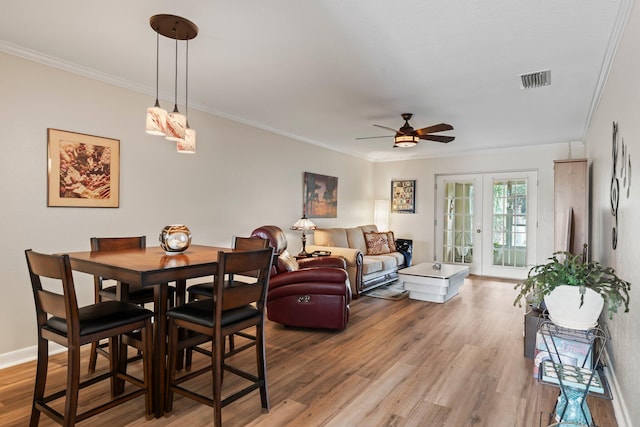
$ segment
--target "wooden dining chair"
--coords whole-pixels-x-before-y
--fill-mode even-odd
[[[229,345],[229,351],[225,353],[229,356],[249,348],[254,344],[255,336],[240,330],[237,334],[233,334],[228,337]],[[232,245],[233,249],[247,251],[264,249],[269,247],[269,242],[265,239],[253,237],[243,237],[233,236]],[[205,298],[212,298],[213,294],[213,281],[209,281],[190,286],[187,290],[190,302]],[[186,350],[185,367],[187,370],[191,370],[192,360],[192,352],[196,351],[209,356],[208,350],[197,347],[193,347]],[[236,348],[235,335],[250,341]],[[255,278],[256,272],[245,272],[242,276]],[[225,284],[233,283],[233,275],[227,277]]]
[[[214,408],[214,425],[218,427],[222,425],[221,408],[256,389],[260,390],[261,404],[264,412],[268,412],[269,408],[266,373],[264,319],[265,302],[272,259],[273,249],[269,248],[256,251],[236,252],[228,253],[220,252],[218,256],[217,270],[214,276],[213,297],[194,301],[168,310],[168,362],[166,408],[167,413],[172,410],[174,393],[178,393]],[[229,357],[224,356],[224,341],[226,337],[249,328],[255,328],[256,364],[255,369],[242,369],[229,363]],[[211,341],[211,353],[209,366],[177,376],[176,371],[178,356],[181,350]],[[212,372],[213,382],[212,398],[195,390],[186,388],[182,383],[207,372]],[[252,383],[238,391],[225,393],[227,397],[222,397],[222,379],[223,369]],[[225,282],[225,276],[242,274],[248,271],[257,271],[256,278],[252,283],[234,280],[231,284]]]
[[[114,285],[105,287],[104,282],[108,279],[98,276],[94,276],[94,297],[96,303],[108,300],[120,300],[125,302],[129,302],[143,306],[146,304],[154,303],[154,289],[150,287],[135,289],[129,289],[129,285],[125,283],[121,283]],[[91,251],[110,251],[117,250],[146,248],[146,236],[137,236],[133,237],[94,237],[90,238]],[[96,342],[91,346],[89,365],[88,369],[91,374],[95,371],[98,354],[109,357],[109,353],[106,349],[109,344]],[[175,296],[175,287],[169,287],[168,307],[173,307]],[[140,354],[127,359],[128,362],[140,359]],[[118,286],[120,286],[120,295],[118,295]]]
[[[83,307],[78,306],[69,255],[49,255],[25,250],[36,310],[38,337],[38,352],[34,392],[30,422],[31,427],[38,426],[41,412],[63,425],[69,426],[141,395],[145,395],[145,415],[149,418],[152,413],[151,357],[153,336],[151,319],[154,313],[135,304],[118,301],[106,301]],[[110,368],[108,372],[83,380],[80,376],[80,353],[81,346],[107,338],[111,354],[118,354],[119,341],[142,350],[143,370],[143,379],[134,378],[124,372],[117,356],[110,358]],[[67,387],[54,393],[46,386],[49,357],[49,341],[67,347]],[[107,379],[111,379],[111,400],[78,414],[79,390]],[[119,393],[118,381],[127,381],[134,385],[135,389],[126,393]],[[49,402],[64,398],[64,408],[62,413],[55,409]],[[134,331],[140,331],[141,340],[131,337]]]

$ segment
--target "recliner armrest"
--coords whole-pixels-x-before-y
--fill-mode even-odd
[[[344,283],[348,278],[347,272],[344,269],[336,268],[314,267],[312,268],[306,268],[289,272],[281,273],[270,278],[269,289],[273,289],[281,286],[309,282],[325,282]]]
[[[346,269],[346,260],[339,256],[323,256],[319,257],[311,257],[299,259],[298,263],[301,269],[305,268],[316,267],[320,267],[337,268]]]

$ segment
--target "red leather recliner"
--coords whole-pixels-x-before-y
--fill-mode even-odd
[[[274,249],[275,259],[271,274],[267,299],[267,316],[270,320],[284,325],[298,327],[335,329],[340,330],[346,328],[349,318],[351,291],[344,258],[334,256],[314,257],[296,260],[286,251],[287,241],[284,232],[277,226],[268,225],[257,228],[250,236],[267,239]]]

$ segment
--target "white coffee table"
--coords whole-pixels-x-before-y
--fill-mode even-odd
[[[465,279],[469,274],[469,268],[465,266],[449,264],[441,264],[441,268],[438,270],[433,269],[433,263],[421,263],[414,266],[402,269],[398,271],[399,281],[403,282],[405,290],[409,290],[409,298],[418,300],[442,303],[447,301],[457,294]]]

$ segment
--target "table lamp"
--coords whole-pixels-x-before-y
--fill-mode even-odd
[[[305,249],[306,243],[306,233],[310,231],[315,230],[317,227],[313,222],[306,217],[305,213],[302,218],[297,221],[291,226],[290,230],[302,231],[302,251],[297,255],[302,256],[308,256]]]

